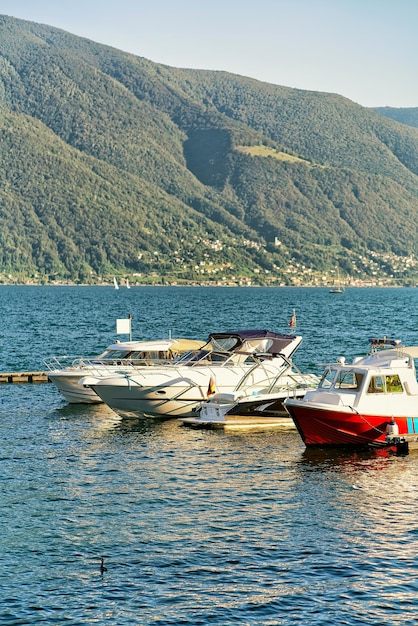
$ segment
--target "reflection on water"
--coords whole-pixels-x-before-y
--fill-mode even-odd
[[[52,385],[6,385],[0,388],[0,582],[2,590],[1,624],[67,623],[74,624],[180,624],[346,625],[411,624],[416,623],[418,527],[416,514],[418,455],[415,450],[405,458],[374,451],[306,450],[296,431],[203,431],[184,428],[176,420],[122,420],[103,405],[67,405]],[[93,352],[107,343],[103,311],[108,311],[111,324],[135,305],[150,336],[166,325],[165,310],[185,329],[189,310],[194,331],[225,329],[233,318],[239,326],[278,327],[296,305],[304,339],[301,362],[312,363],[358,348],[359,335],[375,335],[392,320],[396,330],[406,308],[415,311],[418,290],[347,291],[345,307],[316,290],[241,290],[202,291],[202,298],[171,295],[168,302],[164,290],[142,292],[133,288],[113,302],[114,290],[84,291],[41,291],[24,298],[16,308],[22,311],[38,296],[37,308],[26,317],[31,326],[22,339],[16,326],[15,356],[32,340],[39,347],[76,344],[82,336],[92,343],[97,339],[87,323],[90,314],[102,334]],[[416,326],[412,316],[401,326],[411,338]],[[5,300],[0,287],[0,307],[10,310],[10,289]],[[100,573],[100,556],[104,556],[107,571]],[[381,327],[370,332],[377,319]],[[49,294],[56,294],[54,308]],[[55,310],[55,329],[50,319]]]
[[[295,431],[234,432],[189,430],[174,420],[160,421],[121,420],[103,406],[65,406],[50,386],[44,387],[44,396],[32,386],[11,390],[21,409],[17,417],[9,412],[9,429],[2,429],[3,453],[0,514],[7,532],[2,537],[5,567],[2,582],[10,601],[5,610],[14,619],[72,619],[82,623],[93,621],[123,624],[135,623],[140,613],[142,623],[279,623],[286,624],[385,623],[387,599],[401,598],[403,606],[396,611],[399,619],[415,614],[414,583],[405,584],[405,575],[413,582],[417,567],[409,554],[414,554],[418,537],[411,513],[415,506],[416,458],[380,458],[372,454],[305,450]],[[24,417],[31,415],[35,440],[29,445]],[[104,556],[107,572],[99,573],[100,556]]]
[[[104,419],[112,417],[117,419],[117,415],[108,407],[104,403],[92,404],[67,404],[63,398],[60,406],[53,409],[59,419],[71,418],[75,419],[81,417],[85,419],[93,418]],[[51,415],[53,418],[54,414]],[[60,400],[61,396],[59,396]]]
[[[376,462],[378,466],[380,460],[388,458],[392,454],[386,450],[359,450],[335,448],[330,447],[328,448],[305,448],[301,456],[301,464],[311,469],[320,471],[325,468],[339,467],[358,468],[363,468],[367,465],[368,468],[373,468]]]

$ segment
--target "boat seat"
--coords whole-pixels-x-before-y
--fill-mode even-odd
[[[314,401],[320,403],[336,405],[343,404],[339,395],[335,393],[331,392],[323,392],[315,390],[311,392],[309,392],[305,395],[306,400],[314,399]]]

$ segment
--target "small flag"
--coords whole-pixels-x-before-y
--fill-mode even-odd
[[[214,379],[211,377],[209,381],[209,383],[207,391],[207,397],[209,397],[214,394],[216,393],[216,387]]]
[[[296,327],[297,322],[296,318],[296,314],[295,309],[293,309],[293,313],[291,319],[290,317],[289,326],[292,327]]]

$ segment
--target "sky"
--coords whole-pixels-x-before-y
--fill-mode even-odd
[[[173,67],[222,70],[283,86],[339,94],[365,107],[418,107],[418,0],[0,0],[0,14],[55,26],[75,34]]]

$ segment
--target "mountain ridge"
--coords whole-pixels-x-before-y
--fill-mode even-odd
[[[375,110],[368,110],[341,96],[281,87],[224,72],[172,68],[87,40],[46,25],[0,16],[0,154],[3,188],[0,194],[0,273],[45,280],[99,281],[117,273],[135,276],[141,281],[195,281],[282,284],[314,281],[338,267],[350,280],[373,278],[411,280],[418,251],[416,220],[418,209],[418,130]],[[288,154],[293,160],[274,158],[279,154]],[[15,146],[24,146],[13,158]]]

